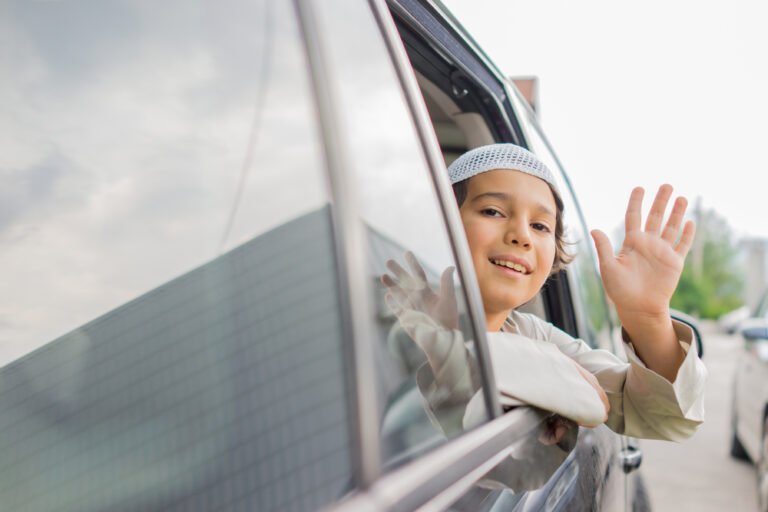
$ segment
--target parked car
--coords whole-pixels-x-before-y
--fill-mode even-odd
[[[718,318],[717,324],[720,329],[727,334],[737,334],[741,323],[752,315],[749,308],[744,305],[725,314]]]
[[[749,318],[741,322],[740,331],[743,342],[743,349],[738,357],[734,376],[732,400],[731,429],[731,455],[737,459],[753,462],[757,468],[758,480],[758,496],[761,510],[768,510],[768,291],[763,296]]]
[[[549,282],[527,309],[591,344],[623,355],[615,314],[605,298],[577,197],[532,112],[514,86],[440,3],[432,0],[340,0],[280,2],[243,0],[139,2],[125,0],[9,1],[1,3],[0,32],[3,36],[0,124],[2,186],[0,241],[4,273],[0,290],[0,507],[3,511],[342,510],[648,510],[648,500],[638,470],[642,456],[637,442],[602,428],[581,429],[576,446],[562,465],[551,467],[537,451],[548,413],[523,406],[503,415],[488,360],[480,296],[445,167],[466,149],[499,140],[530,147],[557,175],[565,204],[565,222],[579,258]],[[401,258],[405,250],[415,253],[433,284],[446,266],[457,267],[456,291],[465,338],[473,341],[487,421],[465,432],[439,433],[424,410],[415,387],[415,369],[424,361],[384,303],[380,279],[387,258]],[[520,466],[503,480],[520,485],[492,486],[499,463],[519,455]]]

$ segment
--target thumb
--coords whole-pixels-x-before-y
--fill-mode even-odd
[[[454,270],[455,272],[455,267],[449,266],[443,272],[440,279],[440,290],[442,296],[447,293],[454,294],[453,275]]]
[[[593,239],[600,265],[602,267],[611,263],[614,256],[614,253],[612,245],[607,235],[602,231],[595,229],[590,232]]]
[[[455,269],[454,267],[447,267],[441,275],[440,284],[440,300],[437,313],[442,324],[451,329],[458,329],[458,315],[456,297],[456,291],[454,287],[453,276]]]

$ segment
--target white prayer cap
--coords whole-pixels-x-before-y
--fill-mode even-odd
[[[531,152],[519,146],[509,143],[498,143],[475,148],[465,153],[455,160],[448,168],[449,177],[452,184],[465,180],[483,172],[500,169],[516,170],[540,178],[551,186],[555,194],[559,196],[559,192],[552,171]]]

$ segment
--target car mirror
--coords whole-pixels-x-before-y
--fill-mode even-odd
[[[699,357],[703,358],[704,351],[703,342],[697,319],[680,311],[672,309],[671,314],[672,319],[676,320],[690,326],[694,334],[694,336],[697,347]]]
[[[747,341],[755,341],[768,340],[768,323],[765,319],[752,318],[745,321],[742,325],[740,331],[743,337]]]

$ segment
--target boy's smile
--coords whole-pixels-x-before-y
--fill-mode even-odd
[[[519,171],[500,169],[478,174],[469,179],[466,198],[459,210],[468,241],[485,309],[488,331],[498,331],[510,311],[533,298],[543,285],[550,273],[554,262],[556,247],[555,243],[556,209],[555,199],[548,184],[541,179]]]

